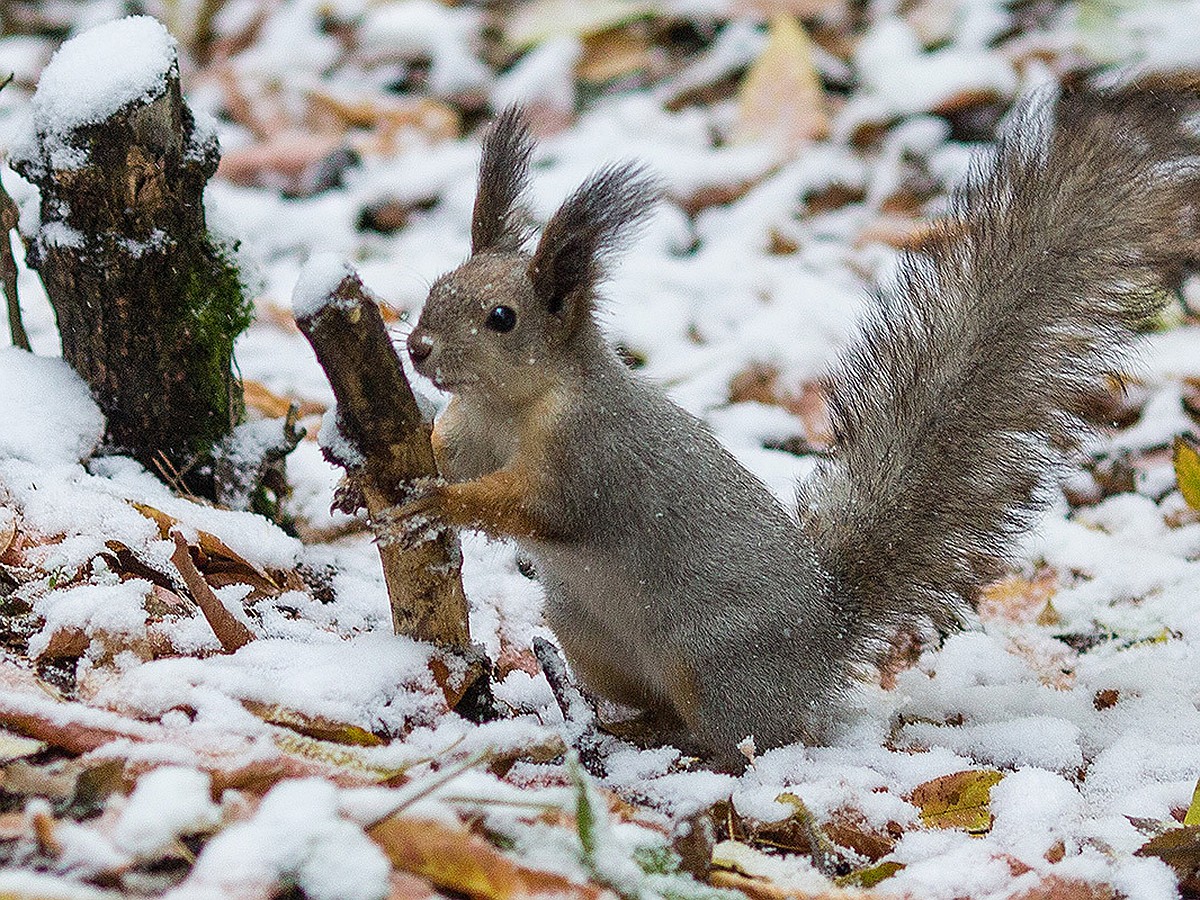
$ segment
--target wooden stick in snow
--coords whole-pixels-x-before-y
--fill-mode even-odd
[[[226,652],[233,652],[255,639],[253,633],[225,607],[193,562],[187,540],[176,530],[171,535],[175,544],[171,559],[222,646]]]
[[[430,427],[423,419],[374,299],[368,295],[356,273],[342,260],[324,254],[311,261],[300,278],[293,304],[298,326],[312,346],[337,398],[336,435],[323,434],[322,441],[327,457],[344,468],[373,522],[386,518],[387,511],[408,501],[412,481],[438,476],[429,437]],[[460,577],[461,555],[456,534],[441,528],[413,547],[381,542],[379,549],[396,632],[473,656],[467,620],[468,609]]]

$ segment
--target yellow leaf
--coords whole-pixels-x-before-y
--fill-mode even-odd
[[[996,770],[967,770],[931,780],[920,785],[913,792],[911,801],[920,808],[922,822],[929,827],[942,828],[960,828],[974,834],[986,833],[991,828],[991,816],[989,808],[990,790],[1005,776]]]
[[[1184,819],[1183,824],[1186,826],[1200,825],[1200,781],[1198,781],[1193,793],[1192,799]]]
[[[839,886],[867,888],[871,888],[905,868],[905,864],[892,860],[877,863],[838,878],[836,882]]]
[[[383,739],[359,726],[335,721],[319,716],[310,715],[278,705],[263,703],[251,700],[243,700],[243,705],[254,715],[271,724],[287,728],[306,736],[331,743],[361,746],[378,746],[384,743]]]
[[[809,38],[795,17],[781,14],[771,18],[767,46],[744,77],[739,90],[738,117],[733,137],[738,142],[766,139],[776,141],[789,151],[794,151],[807,142],[824,137],[829,133],[829,119],[820,78],[814,66]]]
[[[1186,502],[1192,509],[1200,509],[1200,450],[1187,438],[1181,436],[1176,438],[1174,445],[1173,461],[1179,489]]]

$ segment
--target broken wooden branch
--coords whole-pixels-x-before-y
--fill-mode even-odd
[[[196,603],[207,620],[225,652],[234,652],[255,639],[250,629],[227,609],[197,568],[192,558],[188,541],[177,531],[171,531],[175,547],[171,559]]]
[[[387,512],[410,499],[410,484],[417,479],[437,477],[437,469],[429,439],[430,429],[421,414],[374,299],[365,290],[357,274],[341,260],[324,256],[312,260],[301,277],[294,302],[297,324],[313,348],[337,399],[335,434],[325,434],[322,441],[327,456],[345,468],[354,492],[359,493],[372,521],[386,520]],[[468,627],[468,609],[460,578],[461,554],[455,533],[434,527],[427,538],[410,546],[381,541],[379,549],[396,632],[466,653],[471,649]]]

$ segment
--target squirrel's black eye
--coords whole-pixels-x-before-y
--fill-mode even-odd
[[[485,322],[486,327],[494,331],[501,333],[509,332],[515,327],[517,320],[516,312],[509,306],[499,305],[490,310]]]

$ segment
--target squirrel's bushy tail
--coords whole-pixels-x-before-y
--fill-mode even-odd
[[[1041,489],[1062,455],[1053,448],[1079,437],[1084,426],[1074,413],[1087,393],[1103,386],[1106,374],[1120,371],[1133,331],[1164,304],[1169,274],[1195,253],[1194,230],[1200,196],[1200,137],[1196,134],[1199,87],[1158,78],[1110,90],[1078,85],[1055,97],[1038,96],[1017,107],[993,153],[978,159],[950,211],[918,249],[903,257],[894,284],[884,290],[854,345],[845,353],[828,388],[836,454],[800,491],[800,516],[839,595],[861,610],[852,620],[870,625],[851,638],[861,651],[882,647],[896,628],[929,621],[942,630],[958,625],[980,586],[997,576],[1015,541],[1046,500]]]

